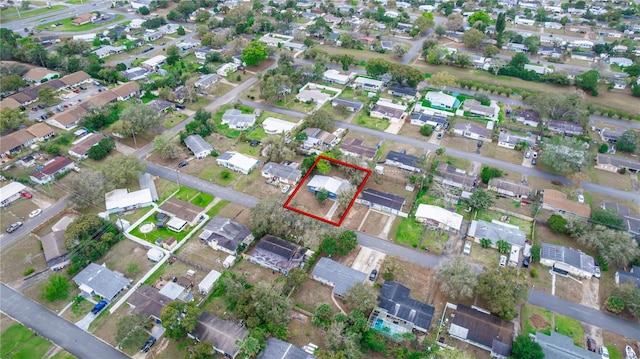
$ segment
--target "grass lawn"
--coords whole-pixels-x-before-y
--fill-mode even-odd
[[[555,313],[554,314],[554,320],[556,331],[560,334],[567,336],[572,337],[575,345],[582,347],[584,346],[584,330],[580,321]]]
[[[607,347],[609,354],[610,359],[623,359],[624,357],[618,350],[614,345],[609,345],[605,346]]]
[[[361,112],[353,119],[352,123],[375,130],[384,131],[390,124],[388,120],[369,117],[365,112]]]
[[[349,88],[345,88],[342,92],[339,97],[339,98],[343,98],[357,101],[365,103],[367,102],[369,98],[368,97],[366,91],[361,90],[357,89],[356,90]]]
[[[477,211],[475,218],[477,220],[483,220],[487,222],[494,220],[502,221],[503,214],[499,212],[483,209]],[[526,233],[528,238],[531,234],[532,226],[532,222],[527,221],[513,216],[509,216],[507,223],[517,226]]]
[[[229,202],[225,200],[221,200],[207,211],[206,214],[212,218],[216,216]]]
[[[525,304],[522,310],[522,332],[525,334],[530,334],[534,333],[538,331],[550,336],[551,328],[551,313],[549,310],[545,309],[529,304]],[[541,327],[536,327],[532,322],[532,317],[538,316],[545,320],[549,325],[543,328]],[[538,324],[542,324],[540,321]]]
[[[11,356],[12,359],[25,359],[42,358],[49,349],[52,344],[41,336],[36,336],[38,337],[33,337],[23,344],[24,345]]]
[[[62,25],[54,27],[57,32],[81,32],[91,30],[96,28],[101,27],[107,24],[124,19],[124,15],[117,14],[115,17],[103,22],[97,23],[90,23],[78,26],[72,25],[73,18],[69,18],[58,21],[55,21],[37,26],[36,29],[43,30],[46,26],[50,27],[56,23],[60,22]]]
[[[201,192],[195,197],[191,200],[191,203],[197,206],[204,208],[208,205],[214,200],[214,196],[206,193]]]
[[[197,174],[199,178],[213,182],[217,184],[225,187],[229,185],[234,181],[238,174],[220,166],[215,165],[213,166],[209,166],[207,167]]]
[[[187,115],[183,114],[178,114],[174,113],[166,116],[162,124],[163,128],[169,129],[173,127],[187,118]]]
[[[459,169],[466,170],[471,166],[471,162],[468,160],[462,158],[450,156],[445,154],[441,159],[440,162],[445,162]]]
[[[256,157],[260,156],[260,147],[255,146],[251,146],[248,142],[242,142],[235,145],[234,148],[235,151],[245,154],[249,156]]]
[[[187,202],[189,202],[201,192],[197,190],[192,188],[182,186],[179,192],[173,197]]]
[[[133,229],[130,234],[154,244],[156,240],[160,238],[165,239],[169,237],[175,238],[178,242],[182,240],[191,231],[191,227],[187,227],[180,232],[176,232],[168,229],[167,227],[161,228],[155,227],[154,217],[148,217],[151,219],[140,224],[142,225],[148,223],[154,224],[154,229],[150,233],[144,234],[139,231],[139,226]]]
[[[431,254],[438,255],[442,253],[448,237],[447,233],[440,233],[438,230],[426,229],[420,245],[420,249],[424,249],[428,248]]]
[[[255,170],[250,173],[251,174],[241,176],[234,186],[234,190],[242,192],[247,185],[249,185],[255,182],[256,181],[260,180],[261,176],[261,172],[259,170]]]
[[[400,218],[399,224],[395,233],[394,242],[403,245],[415,248],[417,248],[419,242],[422,236],[424,230],[424,226],[418,223],[414,220],[409,218]]]
[[[225,136],[226,137],[231,139],[235,139],[238,138],[243,131],[235,129],[231,129],[227,124],[221,124],[216,127],[215,132]]]
[[[177,183],[162,179],[158,178],[155,183],[159,198],[159,204],[165,200],[173,193],[179,189]]]
[[[44,7],[26,11],[21,11],[19,16],[17,12],[16,8],[12,7],[7,9],[2,10],[0,13],[0,19],[3,22],[8,22],[32,17],[50,12],[61,10],[67,7],[63,5],[56,5],[49,8]]]
[[[207,98],[202,96],[198,96],[196,102],[190,103],[186,103],[187,110],[188,109],[194,111],[203,107],[204,107],[210,103],[211,103],[211,100]]]
[[[15,324],[5,330],[0,337],[0,357],[5,358],[9,356],[7,355],[17,348],[35,334],[32,331],[20,324]]]
[[[371,59],[376,58],[383,58],[389,61],[394,62],[398,60],[390,52],[383,54],[367,50],[349,49],[342,48],[326,45],[315,45],[314,47],[318,48],[327,52],[332,55],[339,55],[348,54],[353,56],[360,62],[364,61],[365,62]]]
[[[58,352],[55,355],[50,358],[51,359],[75,359],[75,357],[69,353],[63,350]]]
[[[256,127],[245,137],[249,140],[255,140],[260,141],[265,138],[269,135],[264,131],[262,127]]]

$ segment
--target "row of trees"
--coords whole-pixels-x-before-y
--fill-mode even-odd
[[[375,78],[379,78],[383,75],[387,73],[392,76],[392,80],[399,83],[404,84],[411,87],[415,87],[420,82],[424,79],[424,74],[420,71],[408,65],[404,65],[390,62],[387,60],[379,58],[375,58],[368,61],[365,67],[368,75]]]

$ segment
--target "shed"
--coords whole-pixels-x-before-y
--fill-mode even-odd
[[[168,228],[177,232],[181,232],[185,227],[187,225],[187,221],[181,219],[177,217],[173,217],[167,224]]]
[[[159,249],[157,248],[152,248],[148,250],[147,255],[148,259],[153,262],[157,262],[163,258],[164,257],[164,253]]]
[[[228,255],[230,256],[227,256],[223,263],[223,267],[226,269],[230,268],[235,262],[236,261],[236,257],[232,255]]]
[[[200,294],[204,295],[209,294],[213,287],[216,281],[220,278],[221,274],[220,272],[213,270],[211,270],[207,275],[198,285],[198,289],[200,293]]]

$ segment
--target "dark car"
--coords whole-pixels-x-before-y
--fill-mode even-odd
[[[140,351],[145,353],[149,351],[151,347],[155,344],[156,340],[156,338],[152,336],[145,342]]]
[[[40,119],[45,120],[48,118],[47,115],[42,115],[41,114]]]
[[[589,351],[596,352],[596,348],[597,346],[595,340],[592,338],[587,338],[586,342],[587,346],[587,348]]]
[[[182,110],[186,108],[185,106],[180,104],[176,104],[175,107],[177,109]]]
[[[529,257],[525,257],[523,260],[522,265],[524,268],[528,268],[530,263],[530,259]]]
[[[91,313],[96,314],[97,314],[109,303],[105,300],[102,300],[98,303],[97,303],[91,311]]]
[[[439,140],[442,139],[443,135],[442,133],[438,133],[437,135],[437,139]]]
[[[481,141],[480,139],[477,143],[477,147],[479,148],[482,147],[483,143],[482,139]]]
[[[377,273],[378,273],[376,269],[373,269],[370,274],[369,279],[369,280],[374,281],[375,281],[376,277],[377,277]]]
[[[46,107],[46,105],[42,104],[39,104],[37,107],[41,109],[47,108]]]
[[[537,163],[537,159],[535,158],[534,158],[531,160],[531,164],[534,165],[538,164]]]
[[[79,86],[79,89],[82,90],[87,90],[87,87],[83,86]]]
[[[12,233],[24,224],[21,222],[16,222],[7,227],[6,232],[8,233]]]
[[[182,161],[184,162],[180,162],[178,165],[179,169],[180,168],[184,167],[188,165],[188,162],[186,161]]]

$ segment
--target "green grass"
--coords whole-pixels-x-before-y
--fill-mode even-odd
[[[156,240],[160,238],[167,239],[165,238],[171,237],[175,238],[178,242],[185,238],[187,234],[191,231],[191,227],[188,226],[180,232],[176,232],[172,230],[169,230],[167,227],[161,228],[154,227],[156,228],[149,233],[144,234],[139,231],[139,226],[131,230],[130,234],[154,244]],[[141,225],[148,223],[151,223],[155,225],[155,221],[152,216],[152,220],[148,220],[140,224]]]
[[[50,27],[56,23],[60,22],[62,25],[55,27],[55,31],[60,32],[81,32],[90,30],[101,27],[110,23],[124,19],[124,16],[117,14],[115,17],[107,21],[102,22],[98,23],[90,23],[78,26],[72,25],[73,18],[69,18],[62,20],[43,24],[36,27],[36,29],[43,30],[48,26]]]
[[[0,19],[4,22],[8,22],[32,17],[44,14],[55,11],[61,10],[67,7],[63,5],[56,5],[49,8],[40,8],[32,10],[25,11],[21,11],[19,17],[16,9],[12,7],[1,11],[0,14]]]
[[[354,118],[353,123],[365,127],[376,130],[383,131],[390,125],[389,121],[387,120],[375,118],[368,116],[365,112],[361,112]]]
[[[264,131],[262,127],[257,126],[245,137],[249,140],[255,140],[260,141],[265,138],[269,135]]]
[[[250,173],[251,174],[241,176],[238,180],[234,185],[234,190],[241,192],[249,185],[256,182],[256,181],[260,181],[261,176],[261,172],[259,170],[255,170]]]
[[[195,111],[200,108],[207,106],[211,101],[207,98],[202,96],[198,96],[196,102],[190,103],[186,103],[186,107],[190,110]]]
[[[42,337],[38,336],[39,337],[33,337],[26,342],[22,347],[11,356],[12,359],[25,359],[42,358],[46,353],[52,344],[48,341]]]
[[[147,278],[143,284],[149,285],[153,285],[164,273],[166,269],[167,265],[167,262],[163,263],[158,269]]]
[[[76,5],[81,4],[85,4],[90,2],[91,1],[79,0],[67,0],[66,3]]]
[[[469,160],[464,159],[457,157],[450,156],[445,154],[442,158],[441,161],[449,164],[459,169],[466,170],[470,167],[471,163]]]
[[[27,340],[35,334],[32,331],[20,324],[14,324],[5,330],[0,337],[0,357],[5,358],[14,350]]]
[[[235,148],[236,151],[253,157],[258,157],[260,154],[260,147],[252,147],[249,143],[245,142],[243,142],[236,145]]]
[[[207,211],[206,214],[211,218],[215,217],[228,203],[229,205],[229,201],[225,200],[221,200]]]
[[[584,345],[583,338],[584,340],[584,330],[580,321],[555,313],[554,314],[554,320],[556,331],[560,334],[567,336],[572,337],[575,345],[580,346]]]
[[[190,202],[200,191],[197,190],[192,188],[182,186],[179,191],[174,197],[175,198],[179,199],[186,202]]]
[[[65,351],[59,351],[53,356],[49,359],[75,359],[75,357],[69,353]]]
[[[161,203],[169,197],[173,193],[178,190],[178,185],[174,182],[166,180],[160,178],[156,180],[156,188],[158,193],[159,199],[158,203]]]
[[[223,167],[217,165],[213,165],[207,167],[198,173],[198,177],[205,180],[212,182],[225,187],[229,185],[234,181],[238,174]],[[223,171],[228,171],[228,177],[224,179],[222,175]]]
[[[412,219],[408,218],[402,218],[398,227],[397,231],[395,235],[394,242],[399,244],[416,248],[422,236],[424,230],[424,226],[416,222]]]
[[[201,192],[195,197],[191,200],[191,203],[197,206],[204,208],[208,205],[214,200],[214,196],[206,193]]]
[[[609,352],[610,359],[623,359],[624,357],[618,350],[614,345],[608,345],[606,346]]]
[[[551,313],[549,310],[528,304],[525,304],[522,311],[522,325],[524,334],[532,334],[538,331],[547,335],[550,335],[551,331]],[[531,322],[530,319],[533,315],[537,315],[543,318],[550,325],[544,328],[536,329]]]

